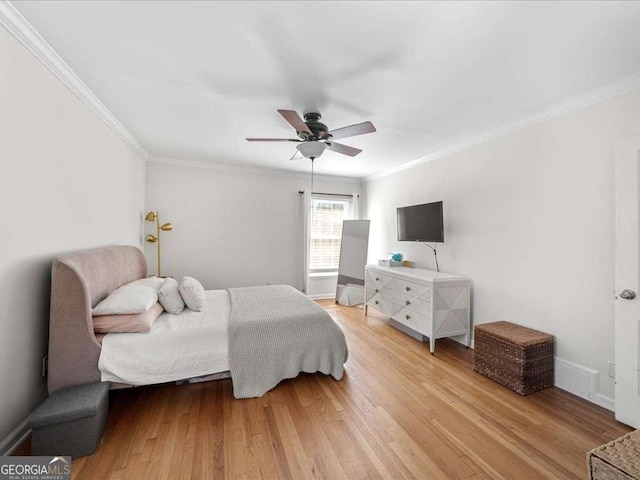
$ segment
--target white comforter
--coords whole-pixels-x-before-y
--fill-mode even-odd
[[[229,370],[228,331],[230,304],[227,290],[206,291],[206,302],[203,312],[195,312],[187,309],[179,315],[164,313],[157,319],[149,333],[122,333],[108,334],[103,338],[99,366],[102,380],[133,385],[144,385],[168,382],[211,374]]]

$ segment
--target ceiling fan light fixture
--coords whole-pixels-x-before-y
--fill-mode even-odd
[[[362,152],[361,149],[335,142],[334,140],[376,132],[376,127],[369,121],[332,130],[320,121],[322,117],[318,111],[305,111],[303,120],[297,112],[292,110],[277,110],[294,129],[299,139],[271,138],[245,138],[250,142],[294,142],[299,143],[296,147],[298,151],[290,160],[299,158],[298,153],[304,157],[313,160],[319,157],[328,149],[335,153],[354,157]]]
[[[314,159],[320,157],[324,152],[327,147],[325,143],[317,141],[312,141],[308,142],[301,143],[296,146],[297,150],[305,157],[310,159]]]

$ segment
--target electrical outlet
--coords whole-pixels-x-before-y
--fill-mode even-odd
[[[608,376],[612,378],[615,378],[615,362],[608,361]]]
[[[44,355],[42,358],[42,377],[46,377],[47,376],[48,368],[48,355]]]

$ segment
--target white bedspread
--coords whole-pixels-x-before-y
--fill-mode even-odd
[[[205,306],[203,312],[195,312],[187,309],[178,315],[163,313],[155,322],[149,333],[122,333],[108,334],[103,338],[99,365],[102,381],[118,382],[133,385],[143,385],[167,382],[205,375],[229,370],[228,331],[230,304],[227,290],[206,291]]]

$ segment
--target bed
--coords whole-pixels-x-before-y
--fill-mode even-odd
[[[113,387],[148,385],[197,378],[232,377],[234,396],[240,398],[261,396],[284,379],[296,377],[300,372],[320,372],[341,380],[348,353],[346,340],[340,328],[322,308],[293,288],[286,286],[235,288],[207,291],[203,312],[186,311],[178,315],[162,313],[148,333],[121,333],[98,335],[94,334],[91,309],[118,287],[147,276],[147,266],[142,252],[134,246],[112,246],[80,251],[57,257],[53,262],[50,312],[48,389],[50,393],[68,386],[99,381],[111,381]]]

